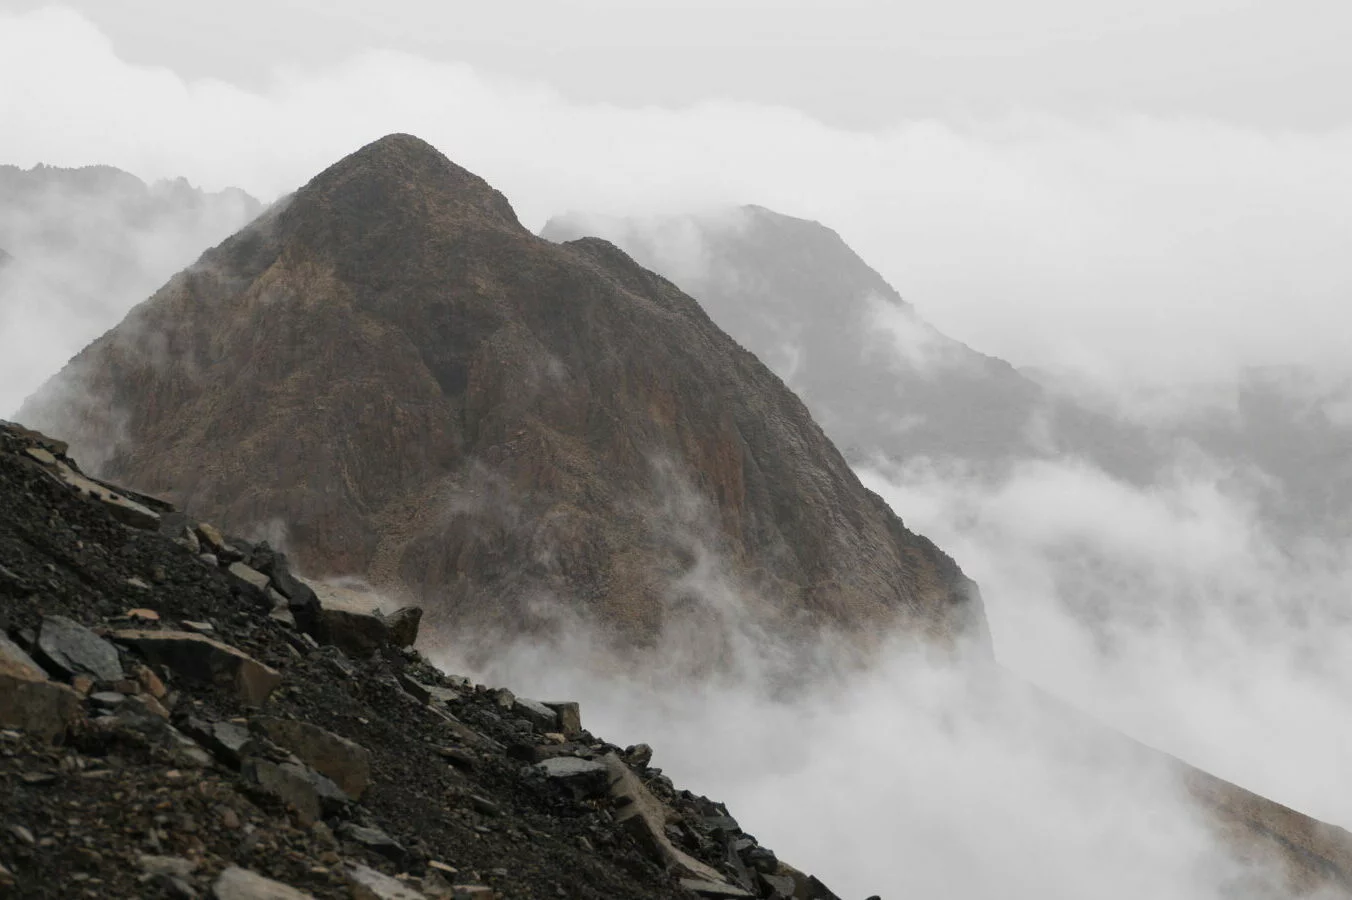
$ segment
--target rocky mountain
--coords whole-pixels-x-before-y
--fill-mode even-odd
[[[1043,389],[1001,360],[981,354],[933,329],[884,279],[853,252],[835,232],[815,222],[785,216],[755,205],[702,216],[627,218],[575,215],[551,219],[541,236],[560,241],[595,235],[612,241],[644,265],[673,279],[700,301],[713,320],[784,378],[848,455],[865,455],[886,448],[902,448],[905,455],[943,454],[989,461],[1036,448],[1029,422],[1043,400]]]
[[[442,673],[412,648],[420,624],[416,608],[383,617],[324,599],[290,572],[286,556],[189,519],[162,502],[87,478],[59,441],[0,422],[0,895],[28,898],[214,898],[218,900],[496,900],[500,898],[835,898],[835,894],[745,833],[723,804],[674,787],[645,744],[620,748],[588,733],[576,703],[543,703]]]
[[[1132,419],[1042,373],[1019,370],[938,332],[830,228],[753,205],[710,213],[626,218],[579,213],[553,218],[541,232],[551,240],[573,240],[591,234],[614,242],[642,264],[676,281],[701,303],[715,321],[789,383],[852,462],[880,456],[899,461],[923,457],[963,461],[989,471],[1023,460],[1066,455],[1081,457],[1109,474],[1139,485],[1150,484],[1181,454],[1196,448],[1223,464],[1263,473],[1273,487],[1262,498],[1266,520],[1285,533],[1339,526],[1352,512],[1352,471],[1341,461],[1352,432],[1352,388],[1296,367],[1244,371],[1233,385],[1218,385],[1210,392],[1218,400],[1186,417],[1147,421]]]
[[[0,330],[0,414],[10,413],[58,365],[115,323],[131,308],[206,248],[234,232],[262,211],[260,202],[241,191],[204,192],[181,179],[146,184],[131,174],[105,165],[71,169],[40,165],[27,169],[0,165]]]
[[[878,497],[865,489],[801,403],[758,359],[726,336],[688,295],[600,239],[556,244],[528,233],[501,194],[418,139],[395,134],[340,161],[179,275],[78,356],[22,408],[24,420],[70,440],[102,473],[210,516],[235,533],[265,533],[273,523],[285,523],[287,544],[306,571],[361,575],[422,602],[434,624],[456,620],[528,630],[540,597],[563,599],[630,641],[653,639],[672,616],[716,618],[729,613],[708,599],[732,586],[762,621],[872,633],[889,624],[946,639],[985,632],[975,588],[933,543],[907,530]]]

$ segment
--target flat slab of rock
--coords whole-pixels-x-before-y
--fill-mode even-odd
[[[516,697],[512,705],[512,712],[531,722],[537,731],[544,733],[556,731],[559,726],[558,715],[552,708],[541,702],[526,698]]]
[[[119,521],[136,528],[154,531],[159,530],[160,516],[149,508],[113,490],[78,473],[63,463],[56,461],[57,472],[63,482],[77,491],[98,501]]]
[[[684,878],[679,881],[682,887],[704,897],[721,898],[754,898],[756,895],[741,888],[721,882],[711,882],[698,879]]]
[[[402,866],[408,861],[408,851],[392,837],[380,829],[365,827],[349,822],[340,825],[337,832],[339,837],[352,841],[388,859],[397,865]]]
[[[237,866],[230,866],[221,873],[211,887],[212,897],[216,900],[315,900],[311,895]]]
[[[369,752],[358,744],[309,723],[271,717],[254,717],[250,723],[269,739],[293,753],[304,762],[336,783],[352,800],[359,800],[371,782]]]
[[[180,631],[151,631],[125,630],[114,633],[114,640],[135,647],[153,663],[164,665],[185,678],[234,689],[242,702],[251,706],[260,706],[283,679],[280,673],[232,647],[199,634]]]
[[[67,728],[82,719],[81,696],[70,687],[50,681],[43,672],[33,666],[15,661],[0,659],[0,726],[22,730],[50,740],[64,734]]]
[[[246,754],[252,736],[244,726],[230,722],[211,722],[190,716],[183,724],[183,730],[223,762],[237,768]]]
[[[608,753],[601,761],[608,769],[611,782],[610,793],[617,809],[615,816],[616,822],[629,831],[654,860],[668,869],[677,869],[682,876],[719,884],[726,883],[718,871],[688,855],[674,846],[666,835],[667,813],[666,807],[650,793],[626,763],[613,753]]]
[[[242,774],[264,790],[288,804],[295,810],[298,820],[303,827],[309,827],[326,815],[339,811],[346,805],[347,797],[336,784],[324,776],[307,767],[288,762],[278,763],[259,758],[244,759],[241,769]]]
[[[577,800],[604,796],[610,787],[610,771],[604,763],[575,757],[559,756],[537,764],[535,768],[553,781],[567,788]]]
[[[462,699],[462,694],[452,689],[423,683],[409,677],[402,673],[399,677],[399,684],[406,691],[424,704],[444,704],[457,702]]]
[[[354,900],[425,900],[425,896],[419,891],[397,880],[365,866],[350,862],[346,864],[345,870]]]
[[[264,595],[270,583],[268,576],[240,562],[234,562],[229,565],[226,571],[233,581],[243,590],[255,592],[260,595]]]
[[[37,636],[37,650],[45,662],[69,677],[82,674],[89,675],[100,681],[118,681],[124,676],[117,649],[87,628],[64,616],[47,616],[42,619]]]
[[[364,659],[390,642],[390,629],[385,617],[380,614],[378,600],[360,592],[319,582],[311,582],[319,604],[314,636],[322,643],[339,647],[351,656]]]

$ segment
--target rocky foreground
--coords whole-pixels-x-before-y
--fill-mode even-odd
[[[386,616],[319,597],[271,547],[227,537],[155,500],[86,478],[58,442],[6,422],[0,429],[0,895],[40,898],[214,898],[229,900],[304,898],[666,898],[689,897],[833,898],[826,886],[775,858],[717,802],[676,789],[643,746],[619,748],[585,731],[576,703],[540,703],[443,674],[412,649],[421,613],[411,608]]]

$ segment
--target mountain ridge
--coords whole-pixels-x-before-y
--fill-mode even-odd
[[[529,596],[542,593],[578,599],[622,633],[655,635],[668,609],[719,617],[683,579],[701,559],[766,603],[766,612],[786,626],[805,616],[854,630],[900,617],[938,638],[985,630],[975,589],[949,557],[905,527],[855,476],[798,400],[779,379],[719,330],[695,301],[609,244],[588,239],[560,247],[522,229],[502,195],[413,136],[392,135],[347,156],[180,275],[77,358],[25,406],[21,415],[85,448],[115,445],[106,473],[210,514],[234,530],[285,520],[298,559],[314,571],[367,575],[382,584],[407,587],[429,607],[429,615],[478,612],[515,629]],[[534,560],[524,573],[503,568],[512,557]],[[226,465],[201,466],[199,459],[218,450]]]

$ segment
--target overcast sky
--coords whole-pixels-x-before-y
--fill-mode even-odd
[[[108,34],[127,61],[168,66],[186,77],[214,77],[261,87],[275,66],[323,67],[376,47],[473,64],[495,73],[546,81],[574,101],[632,104],[688,104],[709,97],[790,106],[832,125],[874,129],[918,116],[986,115],[1022,109],[1072,114],[1130,111],[1149,114],[1201,116],[1261,127],[1321,128],[1343,124],[1352,108],[1351,14],[1342,0],[838,0],[696,0],[517,0],[513,2],[447,3],[428,0],[236,0],[230,3],[185,3],[168,0],[71,0],[67,5],[82,12]],[[21,10],[45,5],[37,0],[4,0],[0,6]]]

